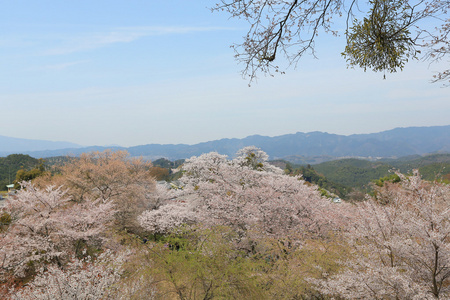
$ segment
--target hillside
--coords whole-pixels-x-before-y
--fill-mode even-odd
[[[389,174],[389,172],[393,167],[385,163],[368,161],[359,159],[340,159],[342,160],[337,160],[314,165],[314,169],[316,170],[330,180],[343,185],[355,188],[361,188],[365,189],[371,181],[385,176]]]
[[[39,160],[34,158],[27,155],[17,154],[13,154],[6,157],[0,157],[0,190],[6,190],[6,185],[12,184],[16,177],[16,172],[22,168],[26,170],[33,168],[39,164]]]
[[[392,159],[374,162],[358,159],[342,159],[314,165],[314,169],[325,176],[328,180],[347,186],[355,188],[367,188],[369,183],[373,180],[389,175],[393,169],[397,169],[403,173],[409,173],[414,169],[418,169],[424,179],[431,180],[438,178],[450,179],[448,177],[450,173],[450,154],[436,154],[420,157],[414,156],[404,157],[396,160]]]

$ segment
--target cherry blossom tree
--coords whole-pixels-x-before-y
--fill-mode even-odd
[[[140,225],[150,232],[163,235],[153,244],[149,245],[149,259],[156,268],[150,271],[156,280],[164,283],[159,286],[161,293],[178,295],[178,299],[193,299],[197,297],[208,298],[225,293],[225,298],[294,299],[317,293],[305,277],[321,278],[322,271],[335,274],[340,265],[334,261],[345,255],[347,246],[340,243],[342,230],[347,226],[354,207],[346,203],[336,204],[321,196],[316,187],[307,183],[299,177],[284,175],[282,170],[268,164],[268,155],[256,147],[246,147],[238,152],[236,158],[230,160],[226,156],[213,152],[186,160],[182,168],[183,189],[157,189],[162,205],[157,209],[143,213],[139,218]]]
[[[274,236],[281,235],[285,236],[293,232],[305,234],[320,234],[337,226],[338,222],[345,220],[345,214],[341,214],[346,204],[338,206],[321,197],[316,187],[306,184],[301,178],[284,175],[281,169],[268,165],[267,155],[257,148],[243,148],[235,159],[229,161],[226,156],[213,152],[188,159],[183,166],[184,175],[181,179],[185,185],[182,191],[168,192],[166,203],[157,210],[143,214],[139,219],[142,226],[147,229],[154,232],[163,227],[165,232],[171,228],[166,225],[178,225],[186,221],[196,221],[206,225],[222,225],[231,226],[243,234],[251,228],[257,228],[265,234]]]
[[[129,159],[126,153],[114,153],[107,151],[102,153],[87,154],[62,166],[55,175],[47,174],[43,177],[36,179],[34,183],[22,182],[22,189],[13,197],[9,197],[0,211],[0,298],[25,299],[131,299],[153,298],[154,291],[147,276],[136,277],[135,270],[128,270],[124,273],[121,266],[124,260],[121,254],[113,254],[109,249],[119,252],[123,247],[115,238],[136,240],[135,236],[119,229],[131,228],[137,214],[155,205],[159,195],[154,193],[155,189],[154,180],[148,171],[151,164],[138,160]],[[10,293],[4,292],[14,286]],[[125,227],[120,222],[127,223]]]
[[[102,152],[83,153],[79,159],[74,159],[62,166],[60,170],[67,184],[66,185],[71,189],[71,193],[77,196],[74,200],[81,200],[86,195],[91,198],[100,198],[105,201],[113,200],[117,198],[124,198],[136,195],[146,197],[146,192],[150,191],[154,184],[153,179],[148,171],[151,167],[151,163],[142,161],[142,159],[130,158],[126,151],[114,151],[107,150]]]
[[[195,214],[186,203],[173,202],[175,203],[169,203],[162,205],[159,209],[146,211],[139,216],[138,220],[141,226],[147,230],[153,233],[164,234],[170,233],[173,229],[181,226],[185,224],[191,224],[195,223],[196,219],[196,215]]]
[[[74,203],[62,187],[57,188],[50,186],[44,190],[36,188],[31,183],[23,182],[23,187],[14,198],[9,198],[3,211],[11,216],[11,222],[0,236],[0,280],[9,275],[24,277],[28,271],[38,268],[41,263],[56,263],[61,265],[70,253],[78,254],[82,249],[78,247],[80,241],[92,245],[101,243],[101,233],[105,230],[105,226],[112,220],[115,212],[112,202],[106,202],[95,200],[82,203]]]
[[[84,153],[79,159],[75,158],[59,168],[60,175],[49,179],[57,184],[65,186],[74,201],[82,202],[87,199],[96,200],[100,200],[104,202],[113,202],[116,210],[115,219],[119,228],[126,229],[130,231],[137,231],[136,217],[144,211],[154,207],[155,203],[154,195],[155,181],[150,172],[151,167],[151,163],[143,161],[142,159],[130,158],[126,151],[120,151],[114,152],[107,150],[103,152]],[[49,184],[49,180],[43,179],[41,185],[45,186]]]
[[[360,204],[357,217],[353,230],[349,231],[348,238],[354,246],[354,252],[349,260],[344,263],[345,269],[341,274],[329,277],[327,281],[316,281],[323,292],[350,299],[449,299],[450,292],[450,186],[445,184],[424,182],[416,171],[413,176],[408,177],[398,174],[402,181],[398,184],[385,183],[383,187],[377,190],[376,198]]]
[[[132,299],[153,299],[156,291],[154,287],[145,282],[142,277],[135,279],[131,282],[123,281],[126,272],[125,265],[131,253],[128,251],[117,253],[107,250],[94,259],[89,256],[83,259],[72,258],[64,268],[51,265],[42,268],[34,279],[23,287],[10,289],[8,297],[13,300],[51,299],[64,300],[72,300],[79,299],[83,300],[110,299],[127,300]]]
[[[81,260],[74,258],[69,262],[64,270],[54,265],[47,266],[45,271],[43,267],[34,280],[22,288],[11,290],[10,297],[15,300],[50,299],[66,300],[77,299],[109,299],[116,293],[115,286],[119,281],[122,273],[123,256],[115,255],[109,251],[102,253],[94,262],[89,256],[85,259]],[[118,297],[114,299],[123,299]]]
[[[252,169],[260,171],[266,171],[279,174],[282,174],[282,170],[268,163],[269,156],[265,152],[258,148],[254,146],[248,146],[239,150],[236,154],[236,158],[233,159],[233,164],[236,164],[242,167],[246,166]]]

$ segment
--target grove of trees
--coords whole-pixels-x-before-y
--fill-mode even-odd
[[[268,155],[256,147],[246,147],[238,152],[233,160],[214,152],[190,158],[179,169],[181,186],[168,186],[155,183],[151,163],[129,157],[125,152],[108,152],[86,154],[32,180],[22,182],[21,191],[7,199],[0,212],[0,298],[5,299],[445,299],[450,298],[450,188],[446,183],[424,181],[416,171],[408,176],[397,174],[398,180],[385,180],[365,201],[354,203],[335,203],[323,197],[317,187],[298,176],[288,175],[267,162]]]
[[[15,182],[17,172],[21,171],[22,175],[32,176],[32,173],[38,173],[41,169],[42,162],[28,155],[18,154],[12,154],[5,157],[0,157],[0,191],[5,191],[7,190],[6,186]]]

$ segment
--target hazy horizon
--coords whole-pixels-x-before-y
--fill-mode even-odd
[[[36,2],[23,0],[4,4],[4,11],[9,12],[0,19],[1,28],[2,70],[0,74],[0,102],[3,113],[0,119],[0,135],[30,139],[56,141],[68,141],[82,145],[105,145],[116,144],[126,147],[151,143],[164,144],[192,144],[225,138],[241,138],[253,135],[277,136],[290,133],[319,131],[345,135],[380,132],[398,127],[447,125],[450,113],[449,88],[442,88],[442,83],[431,84],[432,75],[445,68],[446,61],[436,64],[420,61],[412,61],[406,65],[403,72],[387,74],[384,81],[382,73],[349,69],[340,54],[344,47],[344,39],[321,33],[316,43],[318,60],[309,55],[302,58],[296,68],[288,67],[286,75],[262,76],[248,88],[248,80],[242,79],[240,72],[243,67],[234,60],[234,51],[228,46],[241,42],[249,27],[243,20],[231,19],[225,13],[211,13],[208,7],[214,6],[214,1],[159,1],[115,3],[102,0],[93,2],[81,1],[65,3],[52,0]]]
[[[225,139],[241,139],[253,136],[273,137],[287,135],[292,135],[297,133],[301,133],[308,134],[316,132],[324,133],[332,135],[337,135],[348,136],[360,134],[371,134],[403,128],[429,127],[433,127],[450,126],[450,124],[446,125],[430,126],[417,126],[399,127],[391,128],[386,130],[374,132],[359,133],[341,134],[331,132],[319,131],[314,131],[304,132],[300,131],[276,135],[254,134],[246,136],[240,137],[225,137],[208,140],[201,141],[197,143],[188,144],[184,143],[172,143],[162,144],[165,145],[171,144],[176,145],[183,144],[188,145],[192,145]],[[93,146],[106,147],[119,147],[128,148],[136,146],[140,146],[150,144],[160,144],[162,143],[147,142],[147,143],[125,146],[118,144],[94,144],[84,145],[75,143],[69,140],[50,140],[32,139],[28,139],[38,141],[52,142],[71,143],[76,144],[81,147],[89,147]],[[21,139],[23,138],[3,135],[0,135],[0,137],[4,137],[17,139]]]

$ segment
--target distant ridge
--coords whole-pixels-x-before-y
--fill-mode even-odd
[[[51,141],[41,140],[25,139],[3,136],[0,135],[0,154],[9,153],[18,153],[35,151],[39,151],[54,150],[66,148],[80,148],[84,146],[73,143],[61,141]]]
[[[298,133],[271,137],[254,135],[241,139],[223,139],[191,145],[179,144],[175,145],[169,144],[164,145],[158,144],[150,144],[126,148],[120,147],[107,148],[115,150],[127,150],[131,156],[141,156],[152,160],[163,157],[171,160],[187,158],[213,151],[232,156],[240,149],[245,146],[254,145],[262,149],[269,154],[271,159],[276,159],[292,157],[327,157],[326,161],[338,157],[401,157],[409,155],[422,155],[430,153],[450,153],[450,125],[446,126],[418,127],[397,128],[379,133],[365,134],[355,134],[347,136],[320,132]],[[93,146],[82,148],[71,147],[67,149],[61,149],[45,151],[23,151],[19,152],[38,158],[65,155],[78,155],[84,152],[101,151],[108,147],[102,147]],[[0,154],[4,151],[0,145]]]

